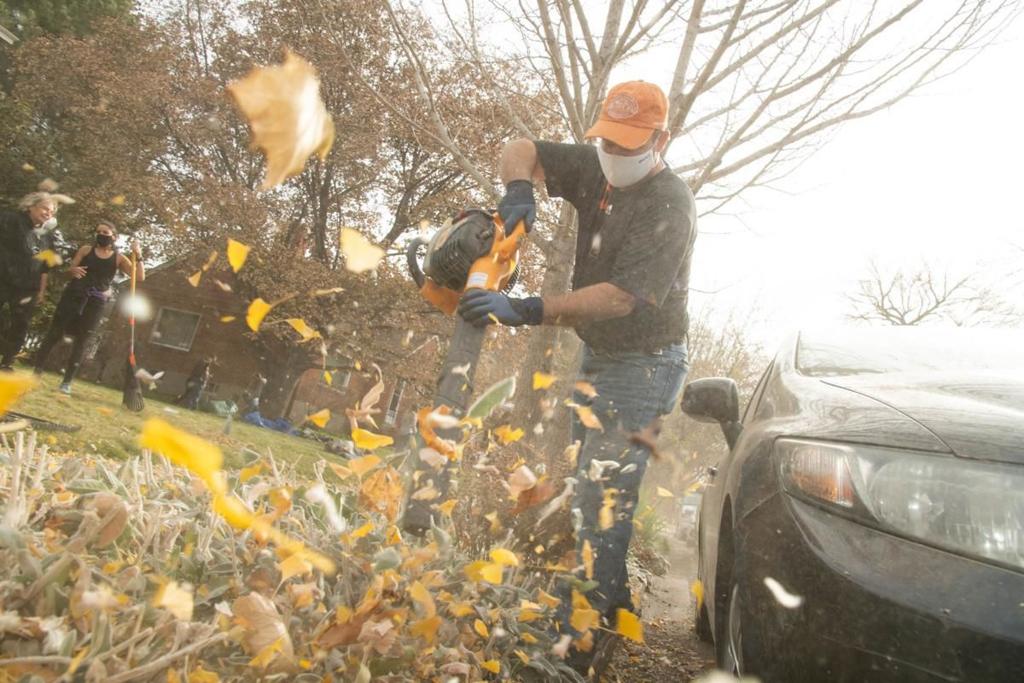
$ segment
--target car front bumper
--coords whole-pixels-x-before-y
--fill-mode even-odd
[[[746,516],[740,526],[740,573],[745,605],[744,629],[758,659],[768,665],[762,673],[769,680],[886,681],[1024,681],[1024,575],[881,532],[780,493]],[[783,608],[763,582],[765,577],[773,577],[789,592],[804,598],[797,609]]]

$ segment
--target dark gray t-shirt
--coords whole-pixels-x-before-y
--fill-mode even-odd
[[[544,170],[549,195],[569,201],[578,210],[579,222],[572,286],[574,290],[603,282],[610,283],[636,296],[636,306],[628,316],[580,325],[575,329],[583,341],[596,351],[653,351],[684,340],[688,326],[687,305],[690,264],[696,232],[695,200],[687,184],[668,168],[635,185],[621,189],[608,187],[594,146],[536,142],[539,160]]]

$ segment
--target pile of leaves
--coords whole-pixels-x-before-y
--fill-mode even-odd
[[[44,681],[83,676],[88,681],[168,680],[196,683],[251,679],[317,681],[326,675],[353,681],[399,681],[509,679],[528,666],[547,679],[579,679],[551,652],[551,613],[558,601],[548,593],[552,572],[523,567],[517,555],[503,547],[491,547],[482,558],[467,557],[452,545],[450,530],[436,528],[423,540],[404,537],[395,524],[402,493],[397,455],[367,455],[342,466],[324,461],[305,479],[269,454],[236,472],[221,472],[201,440],[168,427],[147,425],[142,441],[167,453],[174,463],[150,450],[121,463],[93,455],[53,452],[30,431],[0,434],[0,493],[3,497],[0,557],[0,676],[12,681],[29,673]],[[441,507],[451,513],[454,501]]]

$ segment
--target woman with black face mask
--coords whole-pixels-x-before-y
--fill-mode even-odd
[[[37,353],[35,364],[36,374],[41,373],[47,357],[55,344],[66,336],[72,337],[73,343],[70,356],[66,365],[60,391],[66,394],[71,394],[71,382],[81,361],[85,346],[102,313],[104,305],[110,297],[112,281],[117,271],[130,275],[132,267],[131,261],[117,250],[115,245],[116,235],[115,226],[110,221],[101,221],[97,226],[93,244],[80,247],[73,258],[68,272],[72,278],[65,287],[53,317],[50,328]],[[138,241],[133,240],[131,244],[136,263],[136,281],[145,280]]]

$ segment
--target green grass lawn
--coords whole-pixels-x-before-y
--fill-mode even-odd
[[[10,408],[14,411],[64,424],[80,426],[80,430],[72,433],[43,432],[55,448],[96,453],[121,459],[138,454],[137,437],[146,419],[157,416],[177,427],[216,443],[224,453],[226,467],[236,468],[255,458],[246,449],[265,455],[269,448],[277,460],[295,463],[300,471],[309,473],[317,459],[340,460],[324,450],[323,445],[313,440],[287,435],[234,420],[228,435],[223,434],[225,419],[212,414],[187,410],[145,395],[145,409],[137,414],[122,408],[122,392],[90,382],[77,381],[73,384],[71,397],[56,391],[60,380],[57,374],[45,373],[35,388]]]

